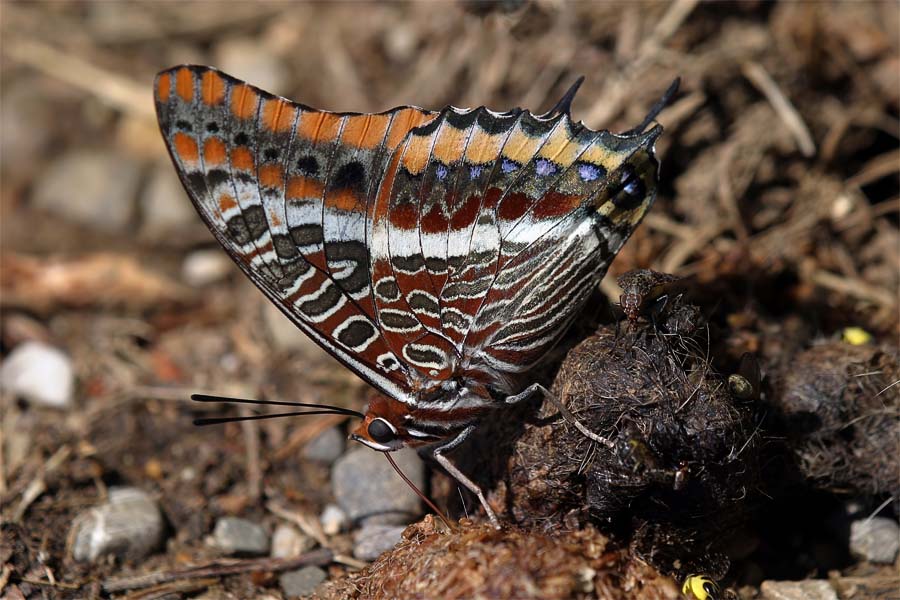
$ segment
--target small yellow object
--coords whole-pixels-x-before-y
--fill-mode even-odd
[[[859,327],[847,327],[843,329],[842,336],[843,341],[852,345],[858,346],[870,343],[873,339],[871,334],[865,330]]]
[[[717,600],[719,597],[719,585],[712,579],[703,575],[689,575],[685,580],[682,587],[682,593],[690,598],[698,600]]]

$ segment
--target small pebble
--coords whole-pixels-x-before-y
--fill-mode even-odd
[[[276,527],[272,537],[271,548],[271,556],[274,558],[290,558],[298,556],[311,549],[315,546],[315,540],[297,530],[295,527],[285,524],[281,524]]]
[[[74,373],[70,359],[66,354],[54,347],[41,342],[27,341],[15,347],[0,367],[0,387],[13,394],[21,396],[34,403],[46,406],[61,408],[67,407],[72,403],[74,386]]]
[[[74,519],[69,536],[72,557],[78,562],[92,562],[103,555],[112,554],[121,559],[138,560],[146,556],[158,548],[163,541],[164,525],[161,513],[156,503],[142,489],[121,487],[109,489],[108,503],[90,509],[80,514]]]
[[[325,534],[331,536],[335,535],[342,531],[348,524],[347,514],[336,504],[327,504],[324,508],[320,518],[320,523]]]
[[[136,162],[120,153],[75,151],[66,154],[49,165],[42,176],[37,179],[32,198],[34,206],[75,223],[108,232],[122,232],[128,227],[135,212],[136,198],[140,181],[140,170]]]
[[[269,549],[269,539],[263,528],[259,525],[244,519],[232,517],[222,517],[217,521],[212,536],[214,545],[226,554],[233,555],[265,555]]]
[[[338,427],[332,427],[325,430],[304,446],[302,453],[302,457],[308,460],[330,465],[336,461],[344,453],[346,436]]]
[[[332,470],[332,484],[336,500],[352,522],[378,516],[382,524],[405,524],[421,513],[420,499],[400,478],[381,454],[364,447],[358,447],[349,451],[336,462]],[[424,464],[413,449],[405,449],[393,453],[393,457],[400,468],[418,488],[424,487]]]
[[[223,280],[234,268],[231,261],[224,252],[218,249],[211,250],[200,250],[192,252],[186,257],[182,265],[182,277],[186,283],[196,287],[202,287]]]
[[[833,587],[826,580],[809,580],[797,581],[776,581],[768,580],[763,582],[760,588],[763,600],[838,600],[837,594]]]
[[[861,559],[880,564],[893,564],[900,550],[900,528],[894,520],[886,517],[875,517],[870,519],[863,519],[852,522],[850,528],[850,550],[853,555]]]
[[[353,554],[358,560],[373,561],[384,552],[392,549],[401,539],[404,526],[398,526],[374,524],[366,524],[354,534],[354,545]]]
[[[405,63],[416,50],[419,41],[416,28],[407,23],[397,22],[394,26],[387,28],[383,42],[385,51],[390,59],[396,63]]]
[[[292,598],[311,595],[315,588],[327,578],[326,572],[317,566],[308,566],[298,570],[290,571],[283,573],[279,578],[279,583],[284,593],[288,598]]]

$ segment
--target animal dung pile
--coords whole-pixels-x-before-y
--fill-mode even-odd
[[[684,556],[702,554],[710,542],[741,514],[757,486],[759,447],[753,421],[753,405],[732,395],[725,379],[710,368],[704,349],[706,330],[699,325],[696,309],[679,298],[671,302],[658,321],[604,326],[568,354],[556,378],[552,391],[571,414],[564,419],[554,402],[545,402],[540,413],[541,424],[527,429],[511,455],[505,501],[518,523],[543,526],[588,521],[605,524],[637,521],[680,533],[668,536],[678,540]],[[608,440],[608,444],[598,443],[577,429],[573,417],[589,431]]]
[[[897,503],[900,499],[900,465],[900,358],[896,349],[888,346],[854,345],[840,341],[826,341],[805,350],[784,366],[777,379],[777,391],[773,399],[780,423],[801,475],[815,487],[846,495],[891,495]]]
[[[316,598],[327,600],[351,598],[389,599],[400,598],[440,598],[448,600],[481,597],[485,598],[548,599],[576,598],[635,599],[675,599],[680,595],[671,579],[661,576],[649,565],[631,558],[626,551],[612,549],[607,538],[592,527],[575,531],[537,532],[512,526],[497,530],[485,523],[477,524],[464,520],[451,530],[430,516],[406,529],[399,544],[364,570],[320,588]]]

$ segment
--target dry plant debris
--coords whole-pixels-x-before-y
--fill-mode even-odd
[[[674,582],[622,551],[610,551],[606,538],[591,527],[576,531],[536,532],[511,526],[498,531],[486,524],[474,524],[464,519],[454,530],[449,530],[429,515],[421,522],[407,528],[399,545],[362,571],[324,588],[316,597],[323,599],[356,598],[388,599],[393,598],[443,598],[447,599],[484,598],[546,599],[589,598],[609,599],[620,598],[674,599],[680,596]]]

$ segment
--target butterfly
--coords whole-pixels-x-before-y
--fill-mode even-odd
[[[298,328],[378,391],[351,437],[375,450],[389,452],[405,446],[430,448],[436,461],[479,498],[493,524],[498,521],[481,490],[444,455],[464,441],[485,414],[528,396],[538,388],[528,384],[529,371],[561,337],[655,199],[659,171],[653,147],[663,128],[649,125],[676,90],[677,81],[639,126],[621,135],[592,130],[569,116],[571,103],[583,79],[579,79],[552,109],[540,115],[518,108],[503,112],[447,107],[435,112],[408,105],[373,114],[325,112],[268,93],[210,67],[184,65],[162,71],[155,80],[155,103],[161,132],[179,176],[193,204],[217,240],[249,278]]]

